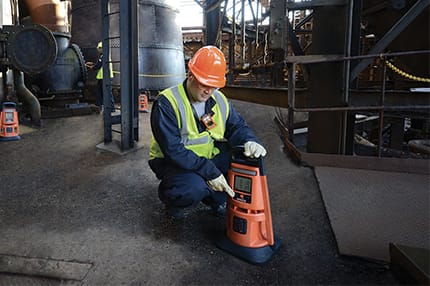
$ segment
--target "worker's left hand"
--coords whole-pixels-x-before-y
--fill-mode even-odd
[[[264,157],[267,153],[266,149],[261,145],[256,142],[252,141],[249,141],[244,144],[244,155],[248,157],[255,158],[259,158],[260,156]]]

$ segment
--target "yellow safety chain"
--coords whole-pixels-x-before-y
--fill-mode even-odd
[[[390,62],[386,60],[386,65],[395,72],[400,75],[406,78],[416,81],[421,82],[425,82],[430,83],[430,78],[428,78],[418,77],[405,72],[394,65]]]

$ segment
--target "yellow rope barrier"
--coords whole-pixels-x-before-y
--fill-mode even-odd
[[[418,77],[405,72],[394,65],[390,62],[386,60],[386,65],[395,72],[400,75],[406,78],[416,81],[421,82],[425,82],[430,83],[430,78],[428,78]]]

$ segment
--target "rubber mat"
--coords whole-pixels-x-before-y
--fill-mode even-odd
[[[322,196],[331,225],[336,238],[340,254],[357,256],[385,261],[389,261],[389,243],[392,242],[415,247],[428,248],[430,244],[429,179],[428,175],[406,173],[386,172],[358,169],[352,169],[317,166],[315,170]]]

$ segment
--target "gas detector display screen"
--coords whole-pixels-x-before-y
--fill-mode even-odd
[[[12,122],[13,120],[14,115],[13,112],[6,112],[5,115],[5,120],[8,122]]]
[[[251,188],[252,182],[251,178],[244,177],[240,176],[235,176],[234,183],[234,189],[240,191],[248,193],[251,193]]]

